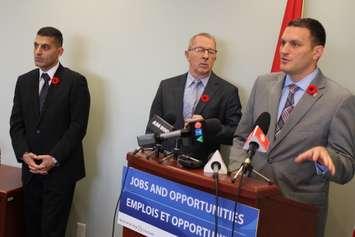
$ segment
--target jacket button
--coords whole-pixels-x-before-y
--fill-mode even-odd
[[[40,134],[40,130],[36,130],[36,134]]]

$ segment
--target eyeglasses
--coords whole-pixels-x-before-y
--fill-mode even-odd
[[[193,48],[188,49],[188,51],[192,51],[198,54],[205,54],[206,50],[208,53],[208,54],[212,55],[216,55],[217,54],[217,50],[209,48],[197,47]]]

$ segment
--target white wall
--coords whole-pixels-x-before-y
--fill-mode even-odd
[[[197,32],[206,31],[217,36],[219,53],[215,69],[217,73],[239,87],[244,105],[256,75],[270,70],[276,40],[286,0],[223,0],[215,1],[209,0],[181,1],[165,0],[75,0],[48,1],[32,0],[0,0],[0,27],[1,31],[0,46],[1,83],[0,146],[4,163],[16,165],[8,133],[13,93],[17,75],[33,69],[32,46],[35,33],[41,26],[50,25],[58,27],[64,35],[64,45],[65,51],[61,62],[87,76],[92,98],[92,103],[88,131],[85,142],[87,177],[78,183],[71,215],[67,236],[75,237],[75,223],[79,221],[87,224],[87,237],[110,236],[114,208],[120,186],[120,178],[122,167],[125,163],[125,154],[136,147],[136,135],[143,134],[150,105],[160,80],[186,71],[186,63],[183,53],[190,36]],[[304,15],[318,18],[324,23],[328,32],[327,53],[320,64],[324,72],[355,92],[351,71],[354,63],[355,48],[352,43],[355,36],[352,14],[355,4],[352,0],[333,1],[329,0],[306,0]],[[355,197],[354,181],[344,186],[335,185],[332,187],[327,236],[350,236],[350,232],[355,223],[355,217],[353,201]]]
[[[326,0],[306,0],[304,15],[317,18],[325,25],[327,32],[327,39],[326,52],[320,66],[322,67],[323,72],[346,87],[355,94],[355,85],[353,71],[355,65],[354,61],[355,51],[354,41],[355,37],[355,32],[353,16],[353,10],[355,6],[355,2],[351,0],[336,1]],[[328,220],[326,228],[326,237],[340,236],[350,237],[353,229],[355,230],[355,178],[351,182],[343,186],[332,183],[329,198],[329,202]]]

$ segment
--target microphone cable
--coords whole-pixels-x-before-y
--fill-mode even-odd
[[[215,224],[214,237],[216,237],[218,232],[218,210],[219,204],[218,189],[219,177],[218,172],[213,174],[213,178],[215,182],[215,205],[216,209],[215,214]]]
[[[236,193],[236,197],[234,205],[234,213],[233,217],[232,230],[231,237],[234,237],[235,223],[235,219],[237,208],[239,196],[240,194],[241,186],[243,183],[243,178],[244,176],[243,171],[242,173],[239,180],[237,187]]]
[[[112,228],[112,237],[116,236],[115,235],[115,230],[116,218],[118,209],[122,194],[124,189],[127,176],[129,170],[129,166],[128,165],[125,171],[124,178],[122,184],[121,190],[116,204],[114,214]]]

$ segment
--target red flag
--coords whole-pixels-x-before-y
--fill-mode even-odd
[[[299,18],[302,16],[302,12],[303,0],[287,0],[286,8],[284,14],[280,31],[276,47],[271,72],[276,72],[280,71],[280,56],[279,51],[280,39],[287,25],[291,20]]]

